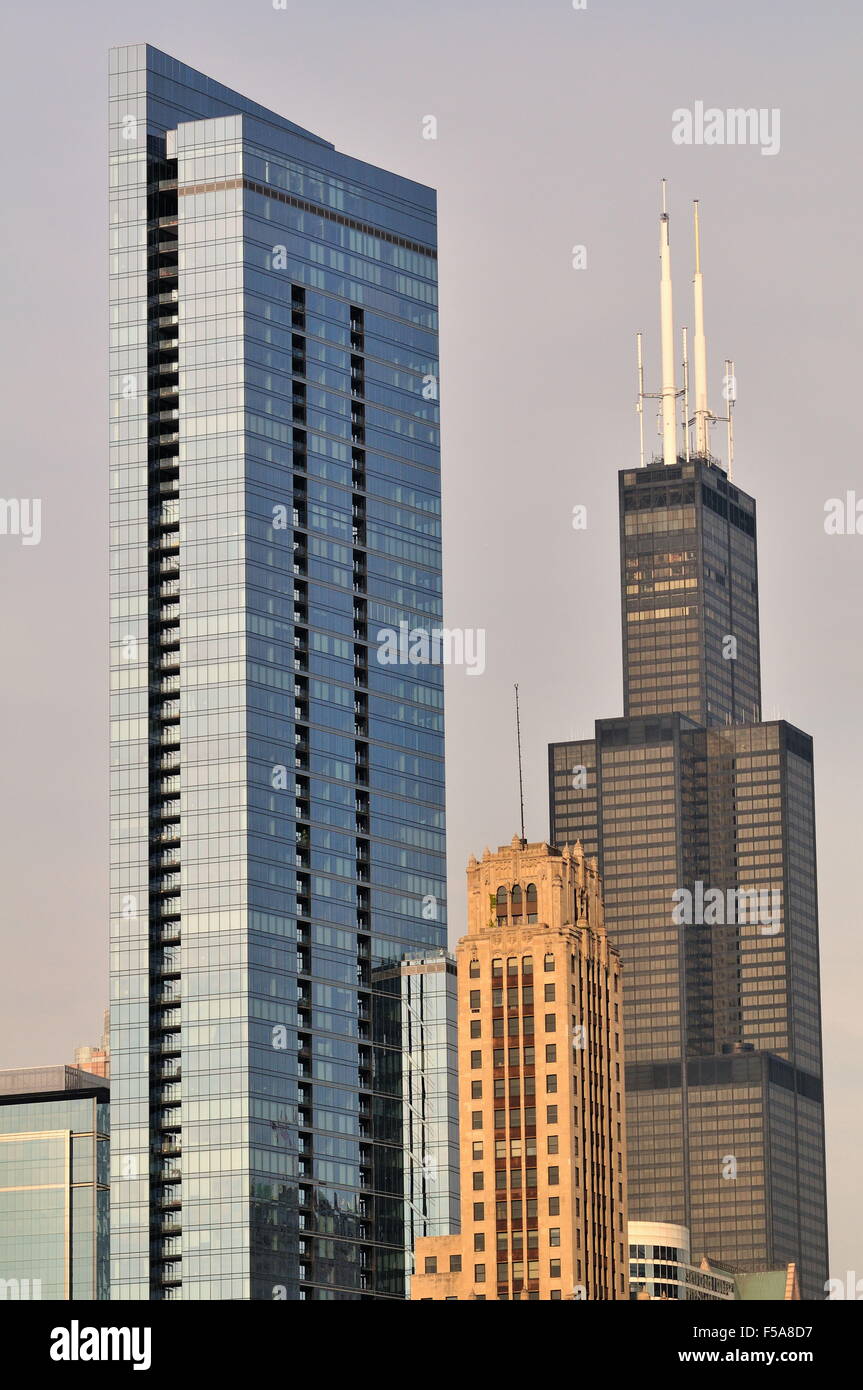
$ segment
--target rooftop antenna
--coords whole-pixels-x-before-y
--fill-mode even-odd
[[[644,434],[643,401],[645,397],[642,343],[642,335],[640,331],[637,335],[638,396],[636,409],[639,416],[640,462],[641,467],[645,467],[644,444]]]
[[[682,361],[683,383],[683,419],[682,423],[684,452],[685,460],[689,463],[690,455],[689,400],[689,372],[688,349],[688,333],[687,326],[682,327]]]
[[[660,293],[661,358],[662,368],[661,391],[663,451],[664,466],[673,466],[677,460],[676,415],[676,398],[674,356],[672,289],[670,259],[669,218],[666,207],[666,180],[662,179],[662,211],[660,219],[660,260],[661,264]]]
[[[694,417],[695,433],[694,451],[697,457],[709,457],[709,425],[711,418],[708,404],[706,341],[704,327],[703,277],[701,272],[699,204],[695,199],[694,209],[695,271],[693,280],[694,294],[694,383],[695,405]]]
[[[517,735],[518,765],[519,779],[521,842],[522,849],[526,847],[526,842],[524,830],[524,807],[523,784],[522,757],[520,730],[520,718],[518,688],[517,682],[514,687],[515,693],[515,700]]]

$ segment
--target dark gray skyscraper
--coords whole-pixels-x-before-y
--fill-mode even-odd
[[[672,416],[672,456],[620,474],[621,558],[625,717],[597,720],[594,739],[550,745],[551,840],[560,846],[578,839],[600,859],[608,934],[622,953],[625,985],[630,1218],[671,1222],[690,1227],[694,1248],[747,1270],[797,1262],[804,1298],[822,1298],[827,1269],[826,1214],[812,738],[783,721],[761,723],[755,505],[709,453],[704,353],[696,334],[695,414],[684,423],[682,446]],[[677,399],[674,382],[663,378],[664,399]],[[700,273],[697,268],[695,323],[699,325]]]
[[[441,617],[435,192],[337,151],[329,143],[145,44],[113,49],[110,60],[112,648],[112,1296],[116,1299],[363,1299],[404,1295],[404,1191],[377,1188],[379,1118],[374,1079],[384,1071],[373,1030],[374,969],[411,951],[444,946],[443,674],[440,665],[382,665],[376,658],[379,629],[426,628]]]

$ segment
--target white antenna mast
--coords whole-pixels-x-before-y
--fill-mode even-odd
[[[704,328],[703,276],[701,270],[700,243],[699,204],[695,199],[694,206],[695,271],[693,282],[694,292],[694,368],[695,410],[694,414],[695,434],[694,453],[700,457],[709,457],[709,423],[711,418],[708,405],[706,338]]]
[[[641,467],[645,467],[644,444],[644,422],[643,415],[644,383],[642,344],[642,335],[639,331],[637,335],[637,355],[638,389],[637,411],[639,416],[640,462]]]
[[[727,427],[728,475],[730,479],[733,475],[734,445],[733,422],[733,412],[736,399],[736,383],[734,373],[734,362],[730,359],[725,359],[725,393],[727,397],[728,413],[726,417]]]
[[[670,262],[669,218],[666,208],[666,180],[662,179],[662,212],[660,220],[660,250],[661,272],[660,284],[661,356],[662,370],[661,391],[663,451],[663,461],[666,467],[675,465],[677,458],[676,419],[676,396],[674,359],[672,289]]]
[[[687,326],[682,327],[682,347],[683,359],[682,363],[683,379],[683,433],[684,453],[687,463],[690,458],[689,402],[689,375],[688,352],[688,333]]]

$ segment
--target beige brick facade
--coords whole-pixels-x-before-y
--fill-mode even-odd
[[[628,1299],[628,1282],[622,986],[619,955],[606,938],[597,862],[585,858],[581,845],[561,850],[513,839],[513,843],[468,864],[468,931],[457,947],[461,1206],[461,1234],[418,1240],[412,1300]]]

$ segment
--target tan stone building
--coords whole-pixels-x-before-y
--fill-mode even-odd
[[[412,1300],[628,1299],[628,1281],[622,985],[619,954],[606,937],[597,861],[587,859],[580,844],[561,850],[513,838],[513,843],[468,864],[468,931],[457,946],[461,1208],[461,1234],[419,1239],[411,1291]]]

